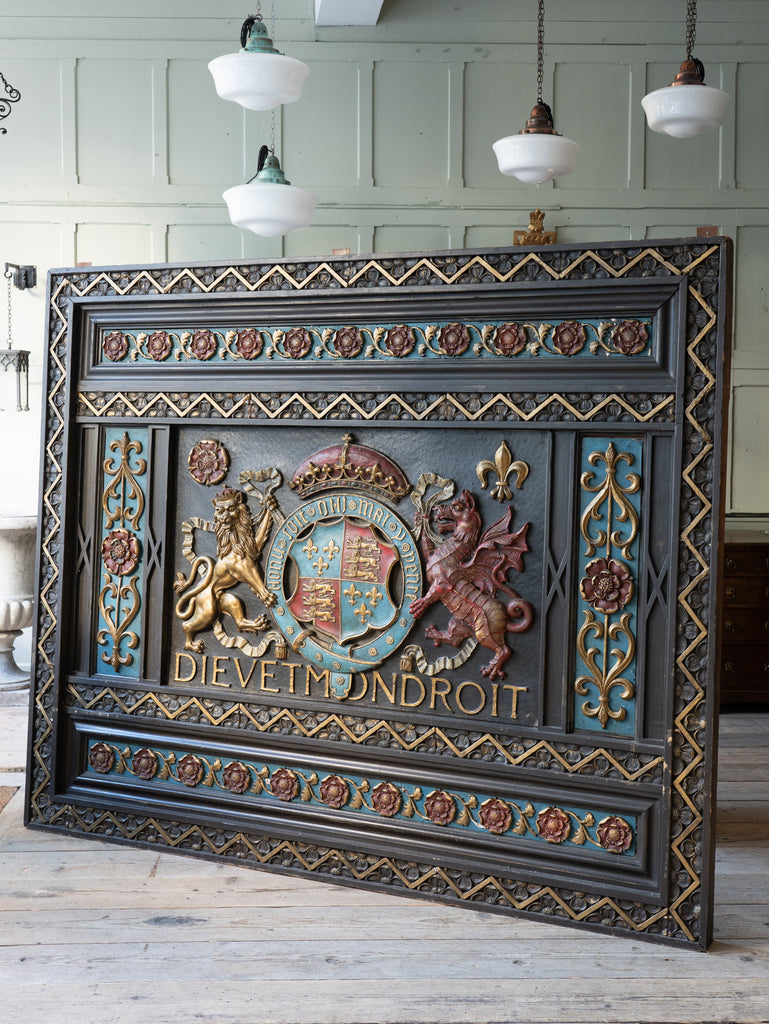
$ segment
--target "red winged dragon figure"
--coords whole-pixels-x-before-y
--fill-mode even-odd
[[[503,666],[512,653],[505,641],[506,632],[521,633],[528,629],[533,621],[533,608],[510,587],[506,580],[507,569],[523,570],[523,552],[530,550],[526,541],[528,522],[514,534],[510,530],[512,507],[481,535],[482,522],[471,493],[463,489],[461,496],[435,508],[435,526],[440,534],[448,536],[444,543],[434,544],[427,531],[423,528],[421,543],[426,562],[426,573],[430,586],[424,596],[411,603],[410,612],[416,618],[421,617],[430,605],[439,599],[452,615],[445,632],[428,625],[424,634],[438,646],[445,642],[457,648],[471,636],[495,654],[481,672],[491,680],[505,678]],[[415,520],[416,527],[424,526],[425,513],[418,511]],[[506,604],[495,596],[499,590],[509,598]]]

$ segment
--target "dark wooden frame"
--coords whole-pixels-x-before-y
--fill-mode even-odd
[[[284,261],[278,264],[80,268],[50,274],[48,346],[44,411],[39,591],[26,821],[28,825],[159,847],[500,911],[542,914],[561,922],[706,948],[712,937],[713,830],[717,646],[715,610],[721,544],[732,253],[727,239],[652,242]],[[309,455],[313,425],[331,423],[338,429],[406,429],[549,430],[552,434],[658,438],[656,476],[673,482],[644,494],[644,521],[657,505],[671,510],[665,531],[668,601],[662,649],[671,671],[661,685],[639,679],[636,732],[631,737],[575,731],[563,704],[563,678],[543,680],[537,725],[506,736],[507,753],[467,757],[443,737],[426,753],[409,753],[402,738],[410,722],[396,723],[380,757],[394,778],[419,776],[424,787],[512,794],[522,789],[543,804],[586,805],[612,814],[613,801],[637,815],[637,855],[627,866],[549,844],[536,853],[502,854],[493,837],[445,841],[439,827],[418,838],[409,823],[371,818],[355,824],[317,804],[247,808],[201,787],[150,791],[125,774],[88,772],[88,755],[95,740],[211,754],[211,759],[277,759],[302,773],[311,761],[322,771],[372,775],[379,755],[344,734],[314,742],[306,724],[324,703],[296,702],[297,724],[275,733],[244,716],[244,708],[270,708],[266,700],[228,700],[172,685],[164,674],[167,643],[144,653],[139,677],[103,677],[88,652],[98,620],[85,578],[98,572],[98,478],[107,426],[141,425],[149,452],[147,520],[154,568],[147,576],[141,614],[172,628],[170,558],[177,526],[166,516],[164,499],[173,434],[192,422],[205,431],[245,426],[306,432]],[[469,317],[521,322],[533,317],[634,317],[640,308],[653,317],[657,341],[653,359],[441,359],[423,367],[401,360],[283,360],[270,364],[110,363],[101,358],[101,343],[108,332],[195,326],[203,311],[218,324],[284,323],[408,322]],[[326,710],[354,720],[355,712],[332,701]],[[568,616],[575,622],[573,567]],[[574,461],[574,449],[550,455]]]

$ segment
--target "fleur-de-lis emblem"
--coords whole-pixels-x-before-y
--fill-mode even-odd
[[[324,561],[322,555],[320,555],[315,563],[311,563],[316,570],[318,576],[322,576],[325,570],[329,567],[329,563]]]
[[[354,613],[360,620],[362,624],[365,624],[372,614],[368,607],[367,607],[365,603],[356,608]]]
[[[513,496],[508,481],[512,473],[516,472],[516,488],[520,489],[529,472],[529,465],[519,460],[513,461],[512,454],[504,440],[494,455],[494,462],[483,460],[476,466],[476,473],[483,489],[487,489],[489,473],[497,473],[497,481],[490,493],[491,498],[501,502],[510,500]]]
[[[371,605],[371,607],[375,609],[384,595],[375,587],[373,587],[366,593],[366,597]]]
[[[319,550],[310,537],[307,542],[302,549],[306,555],[308,559],[312,558],[317,552]]]
[[[354,605],[361,595],[361,591],[358,590],[352,582],[343,592],[345,597],[346,596],[350,605]]]
[[[332,538],[327,545],[323,549],[329,561],[333,561],[335,554],[339,552],[340,548],[339,547]]]

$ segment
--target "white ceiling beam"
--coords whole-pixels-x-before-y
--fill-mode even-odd
[[[315,0],[315,20],[317,26],[351,26],[376,25],[384,0]]]

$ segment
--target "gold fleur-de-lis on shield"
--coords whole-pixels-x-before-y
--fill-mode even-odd
[[[308,559],[312,558],[317,552],[319,550],[310,537],[307,542],[302,549],[306,555]]]
[[[519,460],[513,461],[512,454],[504,440],[495,453],[494,462],[483,460],[477,464],[476,473],[483,489],[488,485],[488,474],[496,472],[497,480],[490,493],[491,498],[502,502],[512,499],[512,491],[508,485],[508,481],[512,473],[516,472],[516,488],[520,489],[529,472],[529,465]]]
[[[311,563],[316,570],[318,576],[322,576],[325,570],[329,567],[329,563],[324,561],[322,555],[320,555],[315,563]]]
[[[360,620],[362,624],[365,624],[370,616],[371,618],[372,613],[364,603],[357,608],[354,613]]]
[[[382,593],[376,587],[372,587],[365,595],[371,605],[371,607],[375,609],[383,597]]]
[[[323,549],[329,561],[333,561],[335,554],[339,552],[340,548],[339,547],[332,538],[327,545]]]
[[[358,590],[353,583],[350,583],[349,587],[343,591],[345,598],[346,596],[350,605],[354,605],[361,595],[361,591]]]

